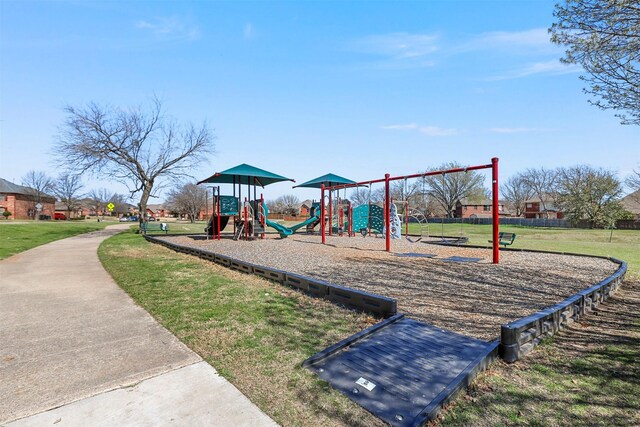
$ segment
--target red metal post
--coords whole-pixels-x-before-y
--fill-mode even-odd
[[[491,159],[492,163],[492,203],[493,213],[492,217],[493,245],[493,264],[499,264],[499,202],[498,169],[498,158],[496,157]]]
[[[349,225],[348,229],[349,237],[353,237],[354,236],[353,227],[353,210],[352,203],[349,203],[348,208],[348,215]]]
[[[386,250],[388,252],[390,252],[390,183],[389,179],[391,174],[386,173],[385,176],[385,207],[384,212],[385,228]]]
[[[244,230],[245,240],[248,240],[248,216],[247,201],[247,197],[245,197],[243,209],[244,217]]]
[[[221,218],[220,220],[221,209],[220,202],[221,204],[220,187],[218,187],[217,192],[217,208],[216,206],[217,214],[217,234],[218,232],[217,239],[220,240],[221,238]]]
[[[408,200],[406,201],[405,202],[404,218],[405,222],[405,237],[409,235],[409,231],[408,212],[408,208],[409,204]]]
[[[320,215],[322,243],[324,244],[326,243],[325,228],[325,203],[324,199],[325,195],[325,188],[324,184],[321,184],[321,190],[320,211],[321,209]]]
[[[264,201],[263,194],[261,193],[259,209],[259,213],[260,223],[264,231],[266,228],[266,219],[264,215],[264,208],[263,210],[264,205]],[[261,235],[261,239],[264,239],[265,235],[263,232]]]
[[[329,198],[328,211],[329,225],[328,232],[329,236],[332,236],[332,192],[333,191],[329,190]]]

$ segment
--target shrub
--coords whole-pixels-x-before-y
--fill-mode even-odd
[[[7,219],[13,214],[10,211],[6,210],[1,214],[3,215],[5,219]]]

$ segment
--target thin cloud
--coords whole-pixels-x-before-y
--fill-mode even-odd
[[[521,133],[534,132],[538,130],[534,128],[515,127],[513,128],[503,127],[497,127],[495,128],[490,128],[489,131],[494,133],[507,134]]]
[[[254,38],[255,36],[255,31],[253,25],[250,23],[245,23],[245,24],[243,28],[243,36],[246,40],[250,40]]]
[[[399,66],[410,67],[429,67],[434,65],[434,61],[429,59],[438,49],[438,36],[430,34],[413,34],[404,32],[379,35],[373,35],[361,38],[352,42],[350,48],[355,51],[362,53],[380,57],[385,61],[387,66],[395,67]]]
[[[459,130],[452,128],[442,128],[434,126],[425,126],[419,128],[420,133],[430,136],[440,137],[447,136],[453,136],[459,134]]]
[[[407,124],[400,124],[388,125],[380,126],[381,129],[388,130],[411,131],[417,131],[420,133],[430,136],[438,137],[451,136],[456,135],[460,133],[458,129],[450,128],[445,128],[434,126],[420,126],[414,123]]]
[[[388,130],[410,130],[417,129],[418,125],[414,123],[409,123],[411,124],[404,124],[390,125],[380,126],[381,129]]]
[[[539,51],[546,51],[550,52],[560,50],[555,45],[551,43],[547,28],[536,28],[522,31],[496,31],[479,34],[459,47],[463,50],[471,50],[478,51],[504,49],[522,51],[523,54],[529,54],[532,50]]]
[[[156,38],[164,40],[187,40],[191,41],[200,38],[200,30],[197,25],[187,22],[183,19],[175,16],[169,17],[160,17],[153,20],[141,20],[135,25],[138,29],[152,33]]]
[[[488,80],[494,81],[501,80],[517,79],[534,75],[560,75],[580,72],[583,69],[578,65],[574,64],[568,65],[561,63],[558,59],[555,59],[543,62],[537,62],[512,71],[503,75],[491,77]]]

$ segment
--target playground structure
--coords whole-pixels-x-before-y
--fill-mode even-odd
[[[341,237],[346,232],[348,236],[353,236],[359,231],[363,236],[370,233],[383,234],[385,239],[387,252],[391,252],[391,239],[401,237],[401,225],[397,212],[397,207],[390,195],[390,182],[453,173],[462,173],[484,169],[492,169],[492,229],[493,263],[499,264],[498,166],[498,158],[492,158],[490,164],[480,165],[392,177],[387,173],[384,178],[355,182],[332,174],[328,174],[294,187],[321,188],[321,201],[309,218],[298,224],[288,227],[268,219],[268,211],[262,194],[257,198],[257,185],[263,187],[272,183],[291,179],[244,164],[216,174],[198,183],[233,183],[233,196],[221,196],[219,187],[214,187],[214,207],[213,214],[206,229],[207,235],[219,239],[222,231],[232,216],[234,228],[233,235],[235,240],[239,239],[250,240],[258,237],[264,238],[266,226],[274,228],[283,239],[303,227],[307,227],[307,231],[320,224],[322,243],[326,244],[326,234],[332,236],[334,232]],[[353,208],[350,202],[341,203],[338,190],[363,186],[370,186],[376,183],[385,183],[384,202],[382,207],[370,203]],[[416,210],[409,214],[408,202],[404,201],[405,205],[404,214],[406,238],[411,241],[419,241],[428,235],[428,222],[424,214]],[[409,223],[412,218],[420,224],[421,235],[415,240],[411,240],[408,231]],[[242,202],[242,185],[247,185],[247,194],[251,196],[251,186],[253,186],[253,200],[246,196]],[[328,213],[325,208],[325,194],[328,190]],[[337,191],[337,197],[334,210],[333,191]],[[236,185],[239,194],[236,198]]]
[[[233,218],[233,232],[234,240],[242,239],[247,240],[254,239],[258,237],[263,238],[268,219],[268,214],[262,194],[257,199],[257,186],[263,187],[277,182],[288,181],[296,182],[289,178],[266,171],[247,164],[243,164],[214,174],[196,184],[201,184],[205,183],[232,184],[233,188],[233,195],[229,196],[221,195],[219,186],[213,187],[213,200],[214,206],[213,213],[205,230],[207,235],[220,240],[222,231],[226,226],[231,218]],[[242,199],[242,189],[246,185],[247,196]],[[253,186],[253,199],[251,199],[251,190]]]
[[[387,252],[391,252],[391,234],[392,224],[391,207],[393,202],[390,196],[390,182],[400,180],[406,180],[416,178],[423,178],[428,176],[441,175],[453,173],[464,173],[470,171],[485,169],[492,169],[492,261],[495,265],[499,263],[499,227],[498,184],[498,158],[492,158],[490,164],[471,166],[463,168],[457,168],[446,170],[441,170],[402,176],[398,176],[392,177],[387,173],[384,178],[358,182],[351,184],[330,185],[330,186],[321,185],[321,200],[325,201],[325,192],[329,191],[328,217],[333,219],[332,210],[332,192],[337,190],[375,184],[376,183],[384,183],[385,187],[385,197],[383,210],[384,232]],[[324,203],[321,203],[321,227],[322,243],[326,243],[326,228],[325,220]],[[331,222],[327,234],[332,235],[333,228]],[[368,212],[370,218],[372,212]]]

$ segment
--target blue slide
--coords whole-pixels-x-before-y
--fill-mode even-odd
[[[281,224],[268,220],[268,210],[265,203],[264,207],[265,217],[265,221],[266,225],[275,229],[279,234],[281,238],[285,238],[290,235],[294,234],[298,229],[319,221],[319,217],[317,215],[313,216],[302,222],[291,227],[286,227]]]
[[[266,219],[265,221],[266,225],[275,229],[279,233],[282,238],[285,238],[290,235],[294,233],[294,230],[293,230],[282,225],[278,223]]]

